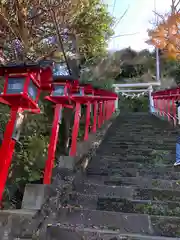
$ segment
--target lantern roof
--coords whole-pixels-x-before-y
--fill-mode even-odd
[[[79,81],[76,79],[71,78],[71,76],[53,76],[53,84],[56,83],[69,83],[73,85],[76,84],[74,85],[79,85]]]
[[[91,84],[87,84],[84,83],[80,85],[87,89],[93,89],[93,86]]]
[[[85,94],[90,94],[94,93],[94,89],[92,85],[90,84],[81,84],[80,86],[84,87],[84,90]]]
[[[40,65],[36,63],[24,63],[18,64],[14,63],[10,63],[6,65],[1,65],[0,68],[0,72],[1,76],[5,74],[6,73],[12,73],[10,74],[15,73],[13,74],[18,73],[24,73],[24,71],[28,72],[31,71],[35,72],[39,72],[40,68]]]
[[[51,68],[53,64],[53,60],[43,60],[39,61],[40,68],[41,67],[46,67],[44,68],[49,67],[51,66]]]
[[[15,63],[9,63],[5,65],[1,65],[0,68],[0,76],[4,75],[4,73],[23,73],[24,71],[28,71],[39,72],[41,68],[43,68],[52,67],[53,61],[51,60],[42,60],[37,63],[30,62],[17,64]]]
[[[118,97],[117,94],[111,91],[105,90],[106,89],[95,88],[95,95],[98,96],[106,97],[110,98],[108,97],[113,98],[117,98]]]
[[[1,104],[10,105],[10,103],[2,98],[0,96],[0,102]]]

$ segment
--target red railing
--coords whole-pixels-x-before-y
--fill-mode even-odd
[[[163,90],[154,92],[151,94],[153,101],[153,106],[151,106],[152,112],[153,113],[160,117],[165,118],[170,122],[174,122],[172,123],[176,126],[178,122],[177,110],[176,101],[178,101],[180,98],[180,88],[178,87],[176,88]]]

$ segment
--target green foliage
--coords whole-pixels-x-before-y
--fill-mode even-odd
[[[109,37],[113,35],[112,24],[113,26],[113,19],[110,15],[109,13],[106,5],[101,2],[103,1],[97,0],[90,0],[88,6],[84,7],[83,11],[74,19],[73,27],[78,30],[76,30],[77,35],[80,35],[79,42],[80,49],[80,53],[87,59],[96,56],[104,55],[106,53],[107,41]]]
[[[174,78],[177,84],[179,84],[180,82],[180,62],[178,61],[167,61],[166,65],[166,69],[164,70],[166,70],[164,74]]]
[[[43,0],[12,1],[4,0],[0,2],[0,16],[1,26],[0,24],[1,37],[0,44],[3,49],[4,62],[15,61],[13,62],[30,60],[35,61],[44,58],[51,57],[53,52],[58,49],[61,49],[57,36],[59,33],[64,35],[64,25],[66,29],[68,38],[63,40],[63,45],[66,50],[67,55],[72,49],[72,45],[74,49],[73,53],[77,53],[79,48],[82,58],[86,59],[93,56],[98,56],[106,52],[107,41],[113,33],[112,29],[113,19],[108,11],[107,6],[100,0],[80,0],[48,1]],[[57,32],[56,23],[58,21],[59,29]],[[75,42],[73,44],[68,44],[71,40]],[[75,44],[76,39],[78,43]]]
[[[94,87],[101,88],[109,90],[112,90],[112,85],[114,84],[114,80],[112,79],[104,79],[101,81],[96,81],[92,82],[92,84]]]
[[[132,98],[130,97],[126,98],[121,96],[120,95],[119,100],[120,111],[137,112],[147,112],[148,110],[149,102],[147,101],[149,101],[147,96],[143,96],[138,98]]]

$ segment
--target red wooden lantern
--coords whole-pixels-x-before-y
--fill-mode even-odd
[[[75,85],[72,85],[70,94],[70,98],[75,102],[82,103],[86,102],[85,101],[84,87],[79,85],[73,84]]]
[[[94,101],[94,89],[91,84],[82,84],[84,85],[80,85],[84,87],[84,92],[85,100],[89,102],[89,101],[92,102]]]
[[[2,67],[5,79],[5,82],[3,91],[1,94],[1,98],[5,101],[11,106],[15,108],[19,108],[20,107],[24,109],[28,109],[37,111],[41,111],[40,110],[38,106],[38,102],[40,94],[40,67],[37,65],[9,65]]]
[[[6,127],[6,130],[4,134],[4,138],[0,150],[0,156],[1,160],[0,169],[0,176],[1,180],[0,185],[0,199],[1,201],[5,185],[15,146],[16,142],[18,139],[20,134],[20,130],[23,122],[24,116],[24,112],[26,111],[39,114],[40,110],[38,106],[38,102],[40,94],[40,66],[35,64],[27,65],[21,64],[23,65],[10,65],[4,66],[0,68],[1,75],[5,77],[5,82],[3,91],[0,96],[3,101],[7,102],[11,109],[11,116],[9,121]]]
[[[86,108],[86,117],[85,130],[84,139],[85,141],[88,140],[89,130],[90,126],[91,112],[91,106],[92,106],[91,104],[94,100],[94,90],[91,84],[82,84],[84,85],[80,85],[84,87],[84,97]]]
[[[68,80],[68,76],[67,79],[66,79],[60,75],[60,76],[55,75],[53,83],[51,83],[51,91],[50,96],[47,96],[46,99],[56,104],[60,104],[59,103],[67,105],[67,104],[71,104],[70,95],[70,91],[71,93],[72,86],[77,86],[79,82],[77,81],[79,80]]]
[[[101,126],[105,119],[109,119],[114,111],[115,111],[115,101],[117,98],[118,97],[116,93],[102,89],[95,89],[94,94],[95,95],[94,98],[99,104],[98,124],[98,127],[102,127]]]
[[[71,92],[70,97],[75,104],[76,104],[75,111],[74,124],[72,132],[72,142],[70,152],[70,156],[75,156],[76,154],[77,139],[79,130],[79,125],[81,114],[81,104],[85,104],[87,105],[86,114],[86,122],[85,131],[84,140],[87,140],[88,138],[89,129],[90,119],[90,107],[91,109],[90,103],[93,101],[94,97],[94,91],[91,85],[89,84],[85,84],[81,85],[73,85],[71,89]]]
[[[68,104],[70,103],[69,99],[69,95],[71,84],[70,84],[67,82],[58,82],[60,83],[56,82],[58,83],[53,83],[52,85],[52,89],[50,95],[51,96],[47,96],[46,99],[56,104],[60,104],[58,103],[64,104]]]
[[[53,77],[53,82],[52,80],[44,82],[43,83],[44,88],[48,88],[48,84],[47,83],[49,82],[51,87],[50,91],[50,95],[45,98],[46,99],[51,102],[55,104],[54,120],[53,121],[52,129],[48,151],[48,157],[46,163],[44,175],[44,184],[50,184],[51,182],[51,178],[54,160],[55,158],[55,153],[58,137],[59,128],[59,124],[61,121],[62,115],[62,111],[63,107],[73,108],[72,99],[71,101],[70,94],[73,83],[76,86],[79,82],[76,80],[74,78],[71,74],[71,70],[70,70],[65,62],[61,62],[59,63],[54,63],[53,66],[52,77],[49,71],[49,78]],[[43,74],[48,74],[47,72]]]
[[[54,118],[52,128],[49,146],[48,151],[48,157],[46,163],[44,175],[44,184],[50,184],[51,182],[52,171],[54,163],[56,147],[58,138],[59,128],[59,123],[61,122],[62,114],[62,110],[64,107],[73,108],[72,102],[69,96],[73,82],[76,86],[77,85],[77,81],[73,81],[62,79],[61,75],[60,77],[56,76],[55,80],[57,81],[52,83],[52,87],[50,95],[45,98],[46,100],[50,101],[55,104]]]
[[[82,105],[85,101],[84,91],[84,87],[76,84],[75,84],[71,86],[70,98],[75,104],[75,110],[74,123],[72,131],[72,138],[70,152],[70,156],[74,156],[76,155],[77,143],[77,139],[79,130],[79,126],[81,115],[81,103]]]
[[[41,63],[40,61],[40,66],[41,70],[40,71],[40,82],[41,90],[47,91],[51,91],[52,90],[53,76],[53,65],[52,61],[42,61]]]

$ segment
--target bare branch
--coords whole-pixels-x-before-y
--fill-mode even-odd
[[[122,37],[134,35],[140,34],[140,32],[136,32],[138,33],[132,33],[126,34],[122,34],[114,36],[111,37],[111,39]]]
[[[117,21],[114,26],[114,28],[117,27],[118,24],[120,23],[127,13],[129,9],[130,5],[129,5],[127,9],[126,9],[122,15]]]

